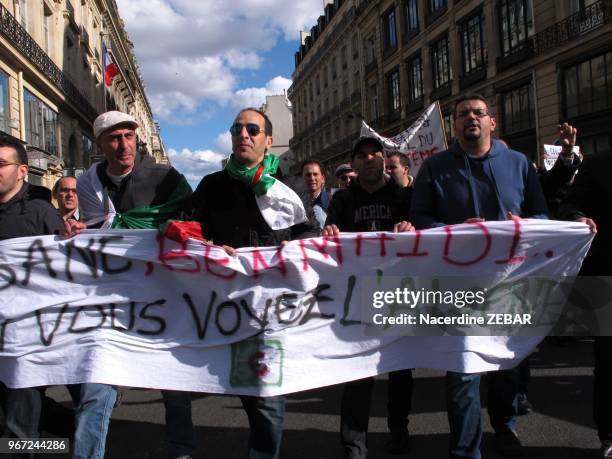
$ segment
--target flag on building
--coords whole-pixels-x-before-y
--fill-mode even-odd
[[[112,86],[112,80],[119,72],[118,68],[114,62],[112,57],[105,45],[103,43],[104,75],[104,81],[106,86]]]
[[[374,137],[380,140],[383,145],[386,154],[397,151],[406,155],[410,162],[410,175],[416,176],[421,165],[426,158],[447,148],[446,138],[438,100],[429,106],[417,119],[410,127],[395,136],[387,138],[380,135],[363,121],[362,122],[360,137]]]

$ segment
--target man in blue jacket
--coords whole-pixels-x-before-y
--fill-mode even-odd
[[[460,97],[456,103],[454,128],[457,141],[446,150],[427,159],[422,166],[415,181],[410,218],[417,230],[453,224],[503,220],[511,218],[547,218],[546,202],[535,170],[526,155],[509,149],[491,136],[496,126],[496,120],[489,112],[487,100],[479,94],[470,94]],[[446,378],[447,408],[451,434],[450,457],[479,459],[482,433],[480,409],[480,374],[469,374],[448,372]],[[514,429],[516,412],[517,374],[514,370],[490,372],[488,409],[492,424],[496,432],[500,452],[507,457],[521,455],[521,445]]]

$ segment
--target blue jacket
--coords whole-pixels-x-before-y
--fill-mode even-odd
[[[507,148],[500,142],[493,139],[491,149],[488,154],[480,158],[469,157],[456,142],[448,149],[429,158],[423,163],[414,184],[410,218],[416,228],[422,229],[445,225],[462,223],[469,218],[478,217],[488,220],[505,220],[509,211],[516,216],[534,218],[547,218],[547,205],[535,169],[524,154]]]

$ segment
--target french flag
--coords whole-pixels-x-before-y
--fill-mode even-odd
[[[104,73],[104,81],[106,86],[112,86],[112,80],[119,72],[119,71],[105,45],[103,43]]]

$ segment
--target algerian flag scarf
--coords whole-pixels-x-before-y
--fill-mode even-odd
[[[181,181],[167,202],[160,205],[135,208],[122,213],[118,213],[103,187],[97,174],[98,162],[89,168],[78,180],[77,187],[82,221],[88,226],[104,222],[101,228],[136,229],[156,229],[162,224],[171,219],[177,218],[183,208],[185,201],[191,194],[191,190],[185,181]]]
[[[276,156],[271,154],[265,155],[262,163],[250,169],[238,162],[232,153],[225,169],[232,178],[246,184],[253,189],[258,207],[264,219],[273,230],[285,229],[296,224],[307,221],[306,213],[302,201],[294,191],[282,182],[271,176],[278,171],[279,160]]]

